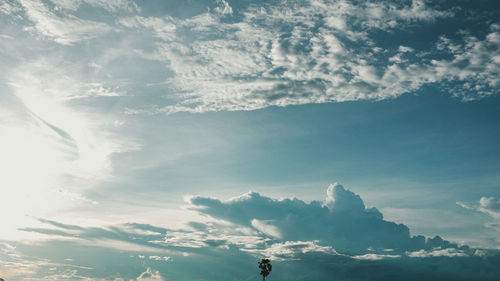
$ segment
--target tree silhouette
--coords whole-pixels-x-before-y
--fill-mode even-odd
[[[264,276],[263,277],[263,281],[265,281],[265,278],[269,275],[272,270],[272,266],[269,259],[262,259],[262,260],[258,262],[258,266],[261,270],[260,275]]]

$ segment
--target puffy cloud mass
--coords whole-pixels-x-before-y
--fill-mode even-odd
[[[252,227],[256,230],[275,240],[294,241],[320,241],[325,244],[333,246],[335,250],[344,253],[366,253],[368,248],[377,251],[392,249],[399,252],[412,251],[437,247],[451,248],[457,248],[457,245],[444,240],[439,237],[428,239],[422,236],[411,236],[407,226],[384,220],[382,214],[375,208],[367,208],[360,197],[339,184],[333,184],[328,187],[325,203],[315,201],[308,203],[296,198],[278,200],[266,197],[254,192],[251,192],[228,201],[221,201],[213,198],[195,197],[191,198],[190,202],[196,210],[220,219],[248,227]]]
[[[493,250],[470,249],[466,246],[460,247],[439,237],[411,236],[408,227],[384,220],[382,214],[375,208],[367,208],[360,197],[339,184],[328,186],[326,200],[307,203],[299,199],[275,199],[252,192],[226,201],[203,197],[193,197],[189,200],[191,208],[216,219],[203,222],[192,222],[184,229],[169,229],[146,224],[131,223],[104,227],[84,227],[43,219],[38,219],[45,227],[22,229],[26,231],[42,234],[49,238],[35,243],[13,242],[0,243],[0,269],[12,280],[27,278],[42,280],[72,280],[89,278],[93,280],[182,280],[248,280],[256,277],[256,261],[264,256],[270,258],[273,264],[272,277],[279,280],[497,280],[500,275],[497,265],[500,255]]]

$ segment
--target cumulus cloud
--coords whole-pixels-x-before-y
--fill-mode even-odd
[[[194,251],[209,247],[224,249],[232,246],[248,252],[292,257],[297,253],[318,252],[334,254],[344,254],[361,256],[365,254],[387,255],[389,250],[391,255],[404,254],[408,252],[431,251],[438,249],[457,249],[465,253],[469,252],[469,247],[460,247],[437,236],[433,238],[426,238],[422,236],[411,236],[408,227],[384,220],[381,213],[375,208],[367,208],[360,197],[337,183],[329,186],[325,202],[314,201],[310,203],[297,199],[274,199],[251,192],[224,202],[213,198],[197,197],[190,198],[191,208],[217,219],[212,222],[203,224],[192,222],[189,229],[172,230],[145,224],[125,224],[106,227],[82,227],[39,218],[40,222],[51,227],[28,227],[21,230],[55,236],[93,241],[103,241],[99,245],[115,248],[117,244],[109,241],[115,241],[142,246],[149,249],[180,251],[185,248]],[[365,257],[378,257],[369,255]]]
[[[382,214],[375,208],[367,208],[360,197],[339,184],[333,184],[328,187],[326,200],[324,204],[318,201],[307,203],[296,198],[278,200],[263,196],[257,193],[251,192],[239,197],[226,201],[221,201],[217,199],[201,197],[194,197],[189,200],[194,209],[211,216],[247,227],[251,227],[272,239],[290,241],[312,241],[317,240],[332,246],[341,253],[366,253],[368,248],[375,249],[379,251],[386,249],[395,249],[401,252],[420,249],[427,249],[435,247],[457,248],[457,245],[444,240],[439,237],[428,239],[422,236],[411,236],[408,227],[384,220]],[[257,225],[256,221],[266,223]]]
[[[0,244],[0,265],[13,269],[21,270],[21,266],[13,264],[27,258],[32,272],[23,271],[23,276],[52,278],[66,276],[105,280],[118,277],[127,280],[221,280],[229,277],[244,281],[255,275],[256,261],[262,257],[271,258],[274,266],[273,276],[285,280],[324,280],[333,274],[340,279],[363,280],[494,280],[500,273],[494,265],[498,260],[498,252],[458,246],[439,237],[427,238],[421,236],[411,237],[407,227],[383,220],[382,215],[375,208],[367,208],[360,197],[339,184],[333,184],[328,187],[326,199],[322,202],[316,201],[308,203],[298,199],[275,199],[252,192],[226,201],[203,197],[190,198],[191,207],[202,213],[216,218],[203,223],[193,221],[184,229],[169,229],[146,224],[133,223],[108,226],[84,227],[43,219],[38,219],[45,227],[22,229],[26,231],[40,233],[50,238],[38,243]],[[28,257],[41,252],[50,254],[43,256],[49,261],[42,263],[33,261]],[[11,269],[8,277],[18,276]]]

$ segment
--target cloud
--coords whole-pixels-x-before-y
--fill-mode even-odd
[[[400,252],[421,249],[429,249],[434,247],[457,248],[457,245],[444,240],[439,237],[426,239],[422,236],[411,236],[408,228],[404,225],[383,220],[382,214],[375,208],[367,208],[360,197],[339,184],[333,184],[328,187],[325,204],[315,201],[308,203],[295,198],[278,200],[262,196],[257,193],[251,192],[239,197],[226,201],[202,197],[194,197],[189,200],[193,209],[205,214],[247,227],[251,227],[272,239],[288,241],[313,241],[317,240],[332,246],[341,253],[366,253],[368,248],[379,250],[394,249]]]
[[[281,238],[282,236],[279,230],[276,226],[272,225],[273,221],[263,221],[255,219],[251,220],[251,225],[257,230],[269,236],[277,238]]]
[[[456,202],[457,205],[465,209],[482,214],[485,214],[486,220],[483,225],[486,233],[488,233],[487,235],[483,235],[483,238],[486,244],[491,248],[499,248],[499,241],[497,237],[500,233],[500,199],[496,197],[490,196],[483,196],[477,201],[472,203],[468,202]]]
[[[440,10],[423,1],[414,1],[407,3],[380,2],[355,4],[350,1],[318,1],[297,3],[251,5],[239,12],[240,16],[228,22],[216,11],[209,11],[184,20],[169,16],[161,18],[135,18],[136,23],[131,24],[132,19],[126,18],[120,21],[124,26],[149,29],[155,33],[158,41],[152,58],[166,63],[175,75],[166,81],[175,93],[175,104],[143,110],[130,110],[129,113],[172,113],[180,111],[197,112],[228,110],[253,110],[270,106],[285,106],[298,104],[388,99],[416,91],[425,85],[439,83],[446,90],[464,100],[476,99],[496,93],[498,66],[494,59],[498,56],[497,24],[490,25],[490,33],[483,38],[475,36],[461,36],[467,42],[457,48],[462,48],[461,53],[454,53],[437,41],[438,48],[418,50],[410,46],[393,45],[381,46],[376,34],[383,32],[398,34],[416,26],[430,24],[453,17],[456,10]]]
[[[167,256],[149,256],[150,261],[151,260],[162,261],[171,261],[172,259],[171,257]]]
[[[115,12],[121,10],[125,10],[130,12],[137,11],[141,11],[137,5],[134,1],[128,0],[68,0],[49,0],[55,4],[57,8],[61,8],[69,10],[74,11],[78,10],[82,4],[87,4],[93,7],[102,8],[110,12]]]
[[[0,185],[10,187],[0,190],[0,195],[5,201],[0,207],[1,212],[12,212],[11,216],[3,222],[4,230],[1,237],[19,237],[15,230],[31,220],[26,215],[44,216],[55,209],[95,204],[96,200],[89,198],[84,193],[104,180],[110,178],[113,172],[111,156],[115,153],[127,151],[134,146],[123,137],[118,138],[114,124],[115,118],[110,118],[110,111],[100,112],[95,108],[91,110],[82,104],[101,98],[115,98],[119,93],[101,84],[85,81],[73,67],[55,58],[48,56],[42,59],[32,61],[28,60],[11,67],[2,75],[1,119],[0,134],[5,137],[0,138],[0,168],[4,174],[0,179]]]
[[[290,260],[299,259],[305,255],[312,253],[320,253],[330,255],[339,255],[331,246],[321,246],[317,245],[315,241],[287,241],[283,243],[275,243],[268,247],[262,250],[252,249],[244,249],[244,251],[254,253],[258,253],[273,260]]]
[[[428,257],[438,257],[442,256],[451,257],[465,257],[469,255],[463,251],[458,250],[454,248],[446,248],[444,249],[440,249],[428,251],[424,250],[421,250],[407,253],[408,256],[411,257],[425,258]]]
[[[10,3],[6,1],[2,1],[2,3],[0,3],[0,12],[5,14],[6,15],[11,15],[16,13],[20,11],[22,9],[14,2],[15,3]]]
[[[452,59],[446,60],[431,60],[432,68],[435,73],[436,77],[441,77],[443,80],[452,84],[445,87],[456,96],[465,100],[472,100],[497,93],[500,85],[500,79],[497,74],[500,72],[500,29],[498,23],[490,24],[489,32],[482,40],[473,35],[468,33],[460,40],[452,40],[443,36],[438,43],[438,49],[445,50],[452,55]],[[455,81],[460,81],[461,83],[457,85]]]
[[[381,260],[391,258],[400,258],[401,256],[402,255],[398,255],[380,254],[366,254],[362,255],[358,255],[353,257],[353,258],[363,260]]]
[[[338,184],[331,184],[327,190],[327,196],[324,202],[315,201],[308,203],[298,199],[274,199],[252,192],[226,201],[203,197],[191,197],[192,208],[215,219],[203,222],[192,222],[184,229],[171,229],[145,224],[132,223],[109,226],[86,227],[66,224],[46,219],[38,219],[45,227],[22,229],[31,232],[43,233],[46,238],[35,243],[19,241],[0,245],[0,264],[8,268],[7,277],[14,279],[19,275],[13,270],[23,270],[23,276],[39,280],[88,278],[94,280],[105,280],[120,278],[126,280],[219,280],[231,278],[246,280],[256,277],[256,260],[263,257],[271,258],[273,265],[272,278],[284,280],[324,280],[332,276],[345,280],[495,280],[500,273],[495,265],[499,258],[498,251],[460,247],[437,236],[433,238],[411,237],[407,227],[385,221],[376,209],[366,207],[359,196]],[[35,259],[41,252],[45,260],[41,263]],[[29,266],[30,272],[19,265],[22,261]],[[280,236],[266,228],[272,226],[273,231],[279,231]]]
[[[71,45],[79,41],[86,40],[93,38],[108,32],[112,29],[106,24],[94,21],[84,20],[71,15],[60,17],[53,12],[42,2],[27,0],[20,0],[20,2],[23,7],[28,18],[35,24],[33,30],[38,32],[40,35],[48,37],[52,39],[56,42],[65,45]]]
[[[232,8],[227,1],[223,0],[217,0],[218,8],[217,6],[214,10],[219,13],[223,15],[232,14],[233,12]]]
[[[159,272],[158,271],[154,271],[150,268],[148,267],[146,271],[142,273],[141,274],[136,280],[139,281],[162,281],[165,280],[161,277]]]
[[[310,251],[337,254],[357,255],[372,254],[387,255],[389,250],[391,255],[403,254],[420,250],[431,251],[438,249],[456,249],[469,254],[469,247],[460,247],[437,236],[433,238],[426,238],[422,236],[411,236],[408,228],[404,225],[383,220],[381,212],[374,208],[366,208],[361,198],[338,183],[328,186],[325,203],[315,201],[308,203],[298,199],[273,199],[253,192],[225,201],[211,198],[199,197],[190,197],[191,208],[203,214],[212,216],[215,220],[203,224],[192,222],[189,229],[171,230],[146,224],[131,223],[105,227],[83,227],[65,224],[45,219],[37,219],[42,223],[51,227],[27,227],[20,230],[48,235],[87,241],[99,241],[102,246],[117,247],[113,241],[139,245],[149,249],[177,251],[188,249],[192,251],[209,247],[225,249],[232,246],[248,252],[274,254],[288,252],[292,257],[295,252],[305,253]]]
[[[483,98],[498,93],[499,24],[488,20],[483,11],[478,11],[473,26],[460,8],[443,8],[451,5],[418,0],[397,2],[390,1],[360,2],[345,0],[325,0],[280,2],[263,0],[257,4],[238,1],[200,1],[200,10],[182,6],[182,13],[168,11],[162,16],[142,11],[140,5],[128,0],[98,1],[53,0],[49,3],[20,0],[21,5],[3,4],[0,10],[12,18],[25,16],[33,26],[23,26],[19,23],[14,24],[21,32],[26,30],[63,45],[65,52],[79,52],[77,43],[93,40],[99,48],[89,50],[89,55],[99,61],[94,89],[92,93],[97,96],[117,96],[119,91],[104,85],[123,85],[132,93],[149,93],[154,99],[128,106],[122,110],[130,114],[157,114],[161,113],[254,110],[272,106],[284,106],[317,103],[389,99],[418,91],[427,85],[433,85],[464,101]],[[152,83],[145,83],[136,69],[121,64],[133,59],[156,69],[157,75]],[[441,34],[433,34],[431,39],[420,35],[443,25],[453,25],[460,20],[456,28]],[[103,14],[108,17],[90,17],[87,10]],[[469,28],[476,25],[482,28],[479,33]],[[406,39],[408,34],[416,34],[415,40]],[[108,35],[118,39],[110,44]],[[385,40],[388,36],[396,40]]]
[[[492,212],[496,212],[496,213],[500,212],[500,200],[499,198],[491,197],[481,197],[481,198],[479,201],[480,207],[485,210]]]
[[[472,204],[463,202],[456,202],[457,205],[463,208],[471,210],[474,210],[491,215],[492,217],[496,219],[500,219],[500,199],[495,197],[490,197],[484,196],[480,198],[480,199],[476,204]]]

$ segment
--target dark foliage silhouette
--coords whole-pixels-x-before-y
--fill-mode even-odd
[[[262,259],[262,260],[258,262],[258,266],[261,270],[260,275],[264,276],[263,277],[263,281],[265,281],[265,278],[269,275],[272,270],[272,266],[269,259]]]

